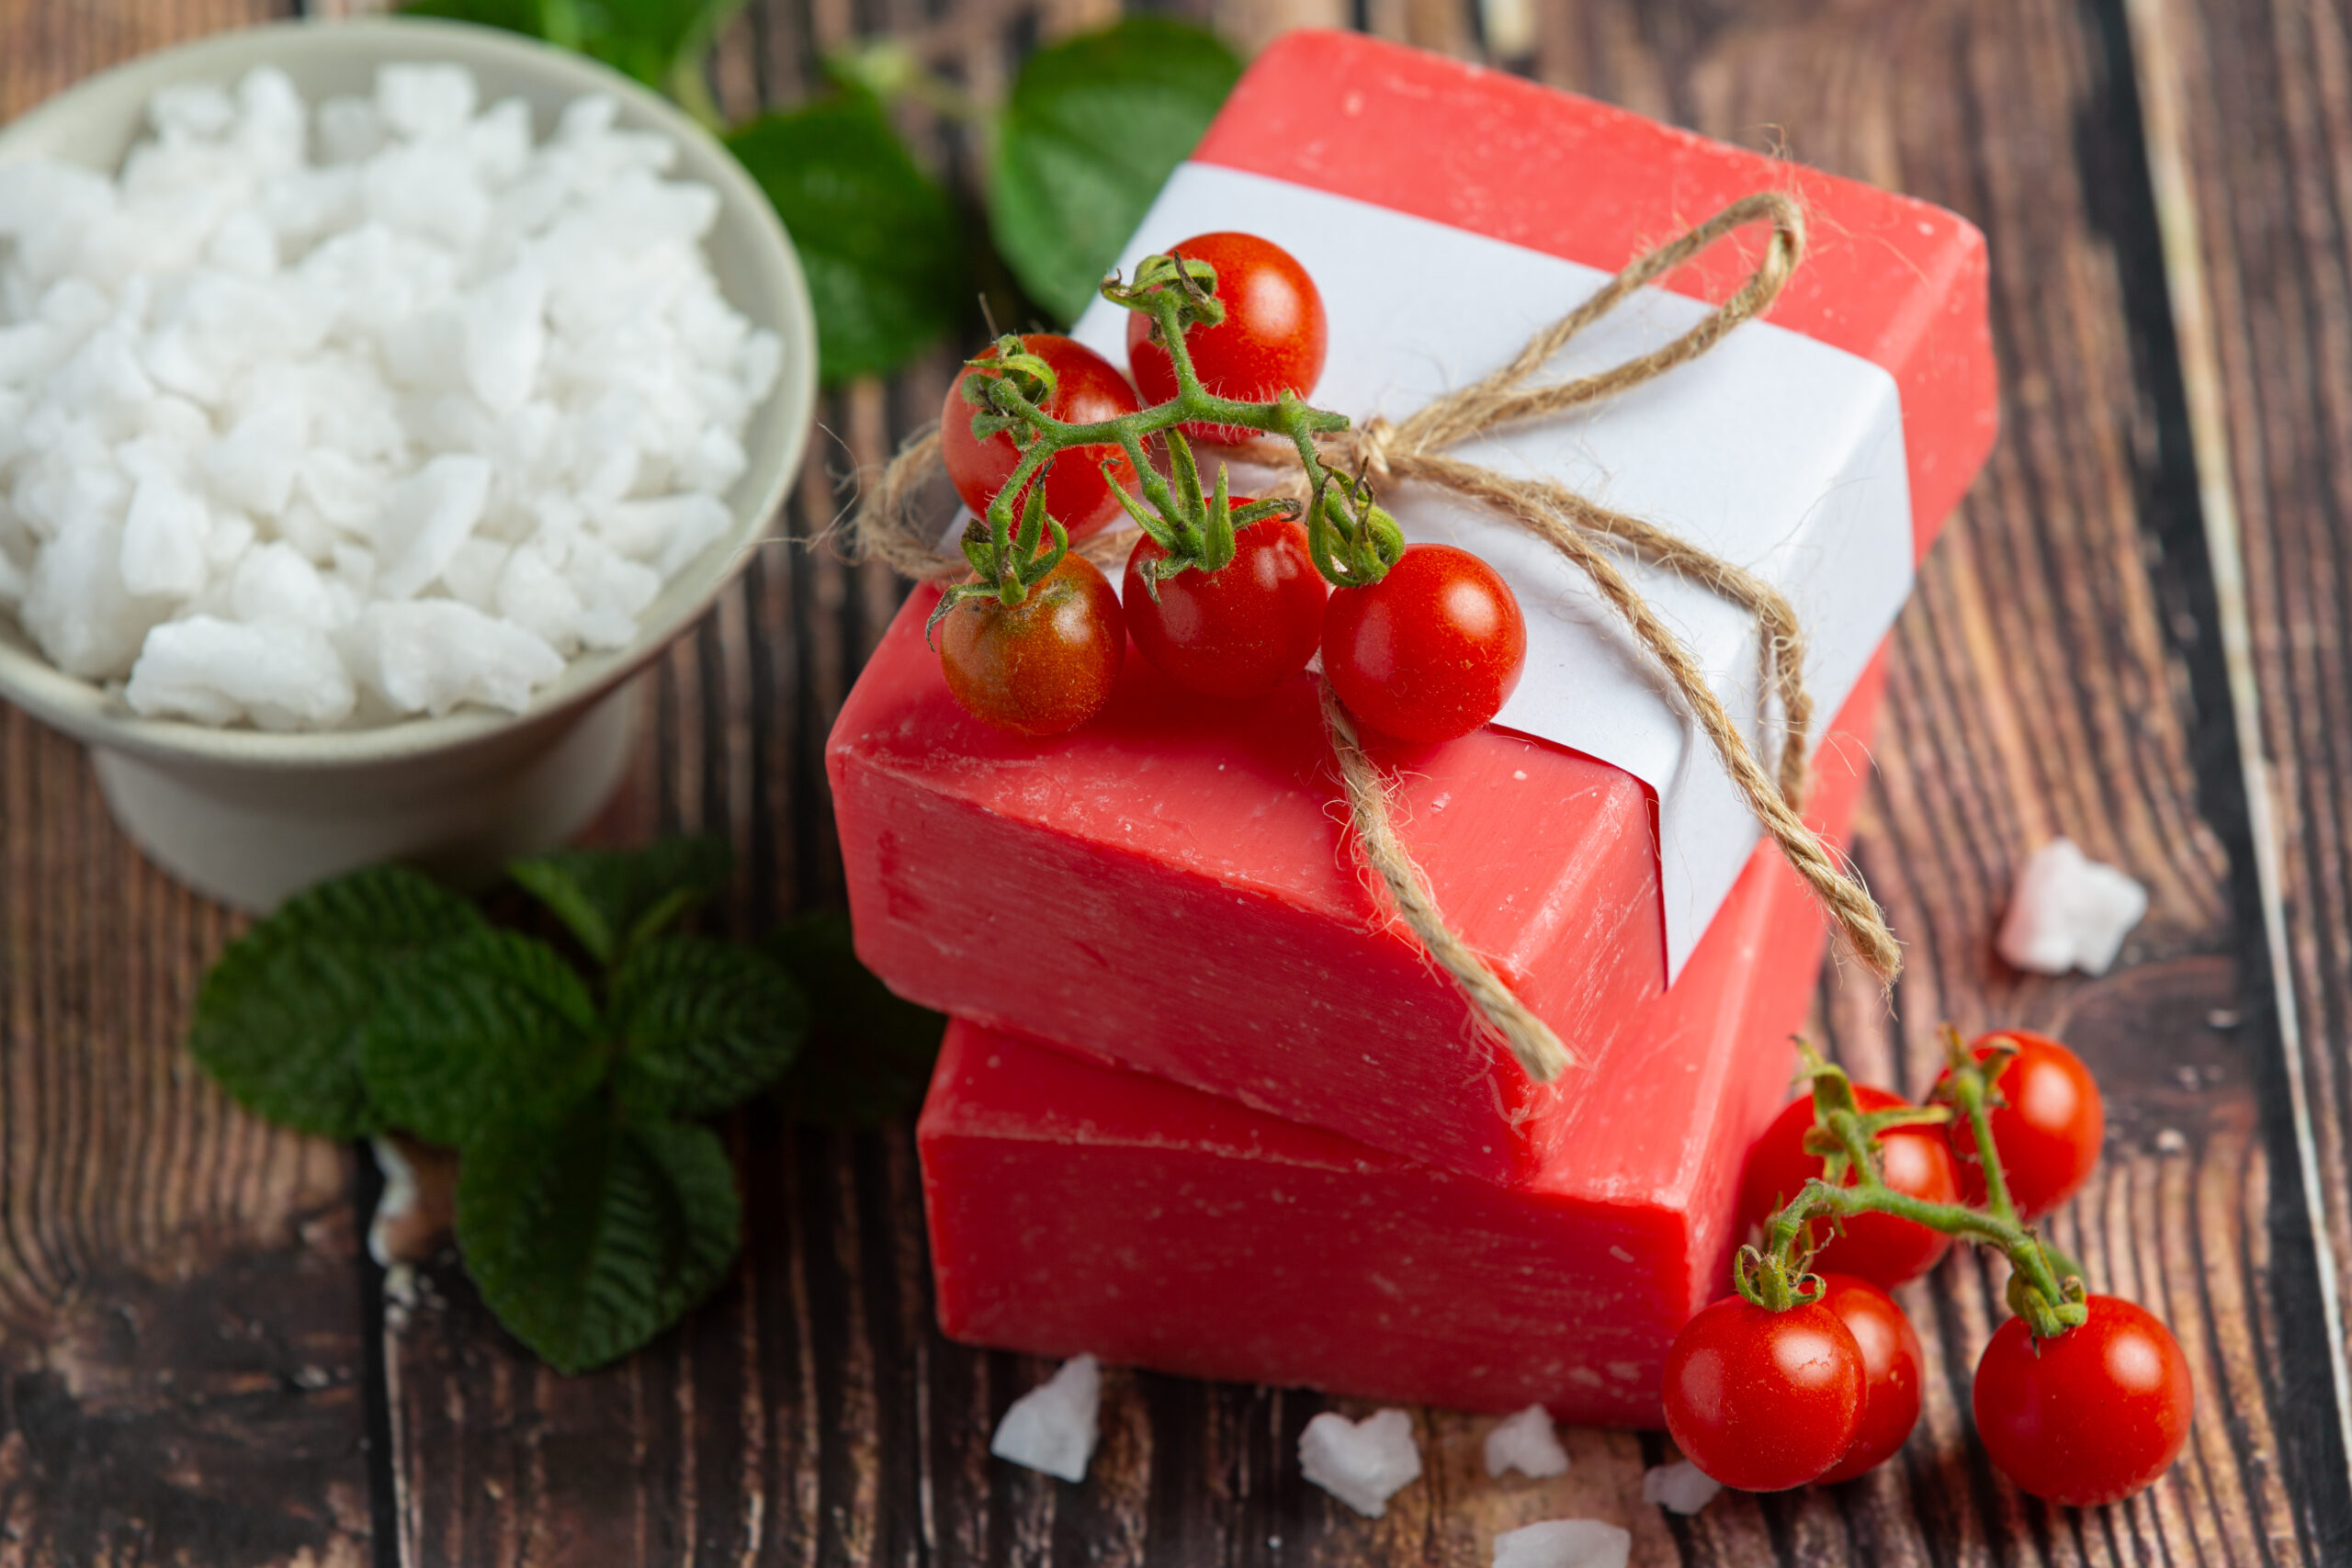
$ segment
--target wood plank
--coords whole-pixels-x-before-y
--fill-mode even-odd
[[[234,931],[231,919],[149,867],[112,826],[81,751],[12,709],[0,708],[0,1562],[31,1564],[168,1561],[226,1565],[356,1565],[369,1559],[369,1491],[362,1395],[366,1354],[345,1152],[274,1130],[238,1111],[184,1059],[187,1007],[205,966]],[[62,6],[0,0],[0,118],[10,118],[96,69],[192,36],[268,18],[280,7],[247,0]]]
[[[2352,468],[2341,444],[2352,422],[2346,197],[2352,190],[2352,11],[2340,4],[2214,6],[2135,0],[2130,10],[2148,97],[2151,158],[2167,202],[2165,239],[2188,404],[2210,519],[2236,559],[2222,579],[2222,603],[2242,626],[2232,649],[2255,834],[2269,845],[2263,905],[2275,1005],[2291,1045],[2280,1088],[2312,1153],[2301,1206],[2317,1213],[2335,1290],[2331,1341],[2311,1348],[2344,1386],[2347,1349],[2342,1303],[2352,1286],[2352,1076],[2346,1071],[2352,1021],[2352,891],[2345,852],[2352,814],[2352,758],[2339,718],[2352,708],[2352,549],[2345,506]],[[2339,1427],[2333,1462],[2342,1464],[2352,1437]]]

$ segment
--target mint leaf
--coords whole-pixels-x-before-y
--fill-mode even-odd
[[[769,115],[729,134],[727,144],[769,197],[798,249],[820,329],[820,375],[827,384],[896,368],[956,324],[973,288],[961,225],[947,194],[913,162],[871,92],[854,88],[786,114]]]
[[[398,7],[402,15],[456,20],[544,39],[551,38],[547,9],[540,0],[408,0]]]
[[[1214,34],[1153,15],[1136,17],[1034,53],[1020,73],[1001,121],[991,164],[988,210],[996,244],[1028,293],[1066,323],[1081,311],[1170,174],[1192,152],[1240,73],[1239,61]]]
[[[719,1139],[707,1128],[660,1121],[630,1122],[605,1096],[596,1094],[551,1121],[525,1120],[492,1127],[462,1156],[457,1198],[457,1235],[467,1267],[484,1301],[509,1330],[560,1371],[576,1372],[616,1359],[649,1341],[723,1280],[741,1244],[741,1210],[731,1166]]]
[[[189,1034],[191,1054],[234,1099],[271,1121],[322,1136],[348,1140],[379,1131],[383,1124],[364,1087],[359,1063],[361,1028],[374,1010],[383,978],[421,949],[487,930],[473,906],[406,867],[379,867],[338,878],[297,896],[232,944],[207,976],[198,995]]]
[[[701,899],[723,890],[732,874],[733,852],[726,839],[707,835],[662,840],[639,851],[564,851],[513,863],[508,874],[559,916],[594,959],[609,964],[631,945],[655,933]]]
[[[782,1088],[786,1114],[796,1122],[847,1129],[881,1126],[912,1111],[924,1095],[946,1021],[944,1016],[898,998],[857,960],[848,918],[836,911],[817,912],[773,933],[764,946],[795,977],[808,998],[812,1021],[807,1043]]]
[[[686,100],[698,90],[681,87],[680,77],[689,72],[699,73],[700,58],[746,0],[540,0],[552,24],[548,36],[603,61],[646,84]]]
[[[791,975],[767,955],[752,949],[699,937],[671,935],[635,947],[610,979],[609,1014],[623,1048],[616,1080],[622,1097],[639,1110],[692,1117],[717,1114],[771,1085],[793,1061],[807,1030],[808,1008]]]
[[[368,1093],[387,1122],[431,1143],[461,1146],[509,1119],[568,1103],[593,1089],[604,1075],[599,1021],[594,1001],[576,973],[548,945],[510,931],[485,929],[465,939],[426,950],[388,974],[374,1010],[362,1031],[358,1055]]]

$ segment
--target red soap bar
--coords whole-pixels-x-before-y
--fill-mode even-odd
[[[1305,677],[1250,705],[1205,702],[1180,694],[1131,652],[1110,708],[1075,733],[1035,742],[994,732],[954,706],[921,633],[935,596],[922,590],[905,605],[847,701],[828,746],[828,765],[861,956],[900,993],[942,1010],[1059,1043],[1424,1161],[1506,1184],[1531,1179],[1575,1129],[1614,1038],[1666,989],[1654,799],[1630,774],[1563,748],[1493,728],[1410,758],[1398,800],[1406,839],[1453,924],[1586,1063],[1545,1088],[1473,1029],[1458,991],[1375,903],[1342,836],[1338,785]],[[1990,445],[1994,413],[1981,236],[1952,214],[1870,187],[1815,174],[1507,76],[1367,39],[1310,32],[1278,40],[1249,71],[1197,153],[1201,160],[1311,185],[1610,269],[1742,194],[1794,186],[1822,237],[1770,320],[1883,365],[1900,387],[1917,547],[1923,549]],[[1668,287],[1721,297],[1745,263],[1727,254],[1670,276]],[[1820,917],[1792,908],[1810,941]]]
[[[1525,1186],[1502,1188],[1137,1073],[1118,1070],[960,1020],[950,1026],[919,1128],[938,1312],[949,1337],[1056,1357],[1090,1351],[1108,1360],[1193,1375],[1472,1409],[1515,1409],[1535,1400],[1570,1422],[1657,1427],[1664,1352],[1689,1314],[1726,1289],[1737,1180],[1746,1146],[1783,1100],[1795,1060],[1785,1037],[1802,1022],[1824,941],[1801,885],[1776,854],[1758,850],[1672,990],[1643,1005],[1577,1100],[1573,1131]],[[1849,778],[1831,806],[1840,822],[1855,791]]]

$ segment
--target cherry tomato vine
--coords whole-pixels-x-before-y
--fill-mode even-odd
[[[963,633],[964,645],[1011,645],[1045,624],[1017,613],[1035,590],[1093,570],[1069,545],[1123,513],[1141,533],[1126,565],[1125,622],[1148,660],[1179,684],[1211,697],[1255,697],[1300,671],[1319,649],[1344,702],[1373,728],[1408,740],[1445,740],[1486,724],[1510,694],[1524,660],[1524,625],[1510,586],[1476,557],[1441,546],[1408,548],[1363,474],[1336,473],[1323,460],[1317,440],[1349,428],[1348,418],[1306,403],[1326,355],[1328,323],[1312,279],[1288,253],[1255,236],[1221,232],[1198,236],[1103,282],[1102,296],[1132,311],[1127,349],[1136,382],[1159,401],[1142,407],[1107,360],[1066,337],[1004,335],[967,363],[946,397],[941,445],[951,479],[975,513],[961,540],[972,577],[944,591],[925,630],[936,646],[942,625],[965,609],[992,624]],[[1040,658],[994,660],[989,681],[974,682],[969,659],[949,682],[967,709],[997,724],[1010,712],[1080,724],[1106,700],[1117,665]],[[1259,434],[1289,441],[1306,476],[1306,500],[1232,498],[1223,467],[1205,480],[1193,440],[1235,441]],[[1018,669],[1053,687],[1041,694],[998,689]],[[1106,593],[1100,600],[1111,643],[1124,617]],[[1050,733],[1026,721],[1011,727],[1031,735]]]
[[[1924,1106],[1852,1081],[1801,1043],[1809,1093],[1776,1120],[1752,1149],[1743,1185],[1743,1219],[1762,1224],[1761,1243],[1739,1249],[1735,1291],[1695,1317],[1668,1351],[1664,1400],[1668,1428],[1691,1461],[1724,1483],[1759,1490],[1854,1478],[1896,1452],[1918,1417],[1922,1358],[1917,1339],[1882,1285],[1916,1276],[1955,1239],[1998,1249],[2011,1264],[2007,1300],[2015,1316],[1996,1332],[1978,1365],[1972,1399],[1979,1434],[1994,1464],[2023,1491],[2070,1506],[2119,1501],[2154,1483],[2185,1446],[2195,1401],[2186,1359],[2170,1330],[2134,1303],[2087,1291],[2081,1268],[2027,1224],[2078,1189],[2096,1162],[2104,1120],[2095,1082],[2060,1043],[2022,1032],[1997,1032],[1969,1044],[1947,1029],[1948,1066]],[[1958,1183],[1943,1145],[1948,1139],[1968,1178]],[[1814,1272],[1832,1262],[1850,1274]],[[1823,1325],[1839,1320],[1844,1340]]]

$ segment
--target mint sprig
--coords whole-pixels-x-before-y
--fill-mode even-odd
[[[343,1139],[397,1130],[459,1151],[456,1235],[483,1302],[514,1335],[561,1371],[582,1371],[628,1353],[659,1333],[723,1280],[741,1243],[733,1168],[715,1134],[697,1123],[774,1085],[794,1064],[808,1028],[809,1006],[789,966],[769,951],[669,930],[691,907],[727,885],[732,855],[721,840],[668,840],[639,852],[568,852],[517,863],[511,874],[564,925],[596,966],[585,975],[546,941],[489,924],[472,905],[403,868],[372,868],[311,889],[254,927],[223,955],[200,989],[189,1039],[196,1056],[237,1100],[274,1121]]]

